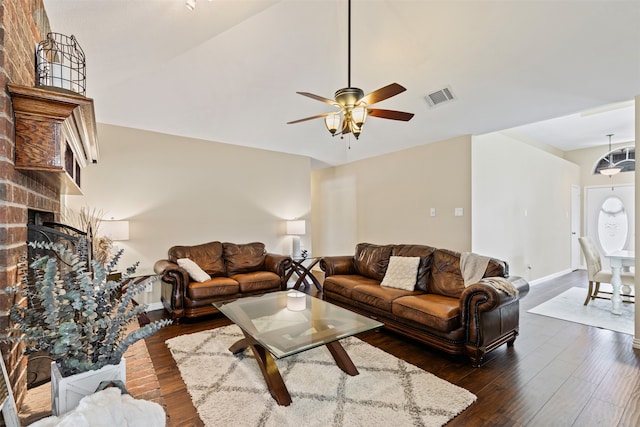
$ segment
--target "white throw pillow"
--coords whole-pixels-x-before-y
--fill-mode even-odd
[[[417,280],[417,274],[420,261],[420,257],[409,257],[391,256],[389,262],[385,275],[381,284],[383,286],[397,288],[410,291],[414,290]]]
[[[187,271],[190,277],[194,280],[198,282],[204,282],[211,279],[211,277],[195,263],[195,262],[188,258],[181,258],[177,260],[178,265]]]

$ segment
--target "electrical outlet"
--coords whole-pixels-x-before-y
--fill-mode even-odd
[[[459,217],[463,216],[463,208],[455,208],[454,212],[454,216]]]

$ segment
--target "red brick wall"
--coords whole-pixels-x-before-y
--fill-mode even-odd
[[[15,153],[14,122],[11,100],[6,84],[11,83],[29,86],[35,86],[35,44],[41,41],[50,30],[42,0],[0,0],[0,83],[2,87],[0,98],[0,288],[15,285],[19,279],[17,265],[26,250],[27,230],[27,212],[29,208],[56,213],[60,212],[60,190],[15,169],[14,164]],[[18,407],[22,403],[26,389],[26,360],[23,356],[21,346],[4,344],[0,347],[12,384],[14,393]],[[6,311],[17,301],[10,301],[6,295],[0,294],[0,333],[3,333],[7,325]]]

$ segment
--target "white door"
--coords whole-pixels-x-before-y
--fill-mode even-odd
[[[575,270],[581,267],[581,252],[578,238],[580,237],[580,201],[581,203],[580,194],[580,187],[572,184],[571,189],[571,269]]]

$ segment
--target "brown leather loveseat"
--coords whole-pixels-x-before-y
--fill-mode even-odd
[[[469,357],[473,366],[480,366],[486,354],[505,343],[512,346],[519,331],[519,299],[528,293],[529,285],[523,278],[508,275],[508,263],[484,257],[486,269],[481,262],[473,280],[465,285],[465,279],[470,279],[466,269],[464,275],[461,266],[462,254],[447,250],[420,245],[375,245],[361,242],[356,247],[355,255],[324,257],[319,264],[325,275],[324,298],[328,301],[383,322],[386,328],[407,336],[452,355],[465,355]],[[383,286],[388,267],[392,257],[412,257],[417,269],[412,270],[414,281],[408,289]],[[464,265],[471,265],[471,258],[469,254],[464,254]],[[394,266],[403,260],[394,260]],[[506,289],[510,294],[500,289]]]
[[[158,260],[154,266],[155,273],[161,276],[161,299],[164,306],[174,320],[178,320],[184,317],[191,318],[217,312],[212,303],[251,295],[262,294],[286,289],[285,273],[292,263],[289,256],[267,253],[263,243],[257,242],[242,244],[215,241],[193,246],[174,246],[168,250],[168,259]]]

